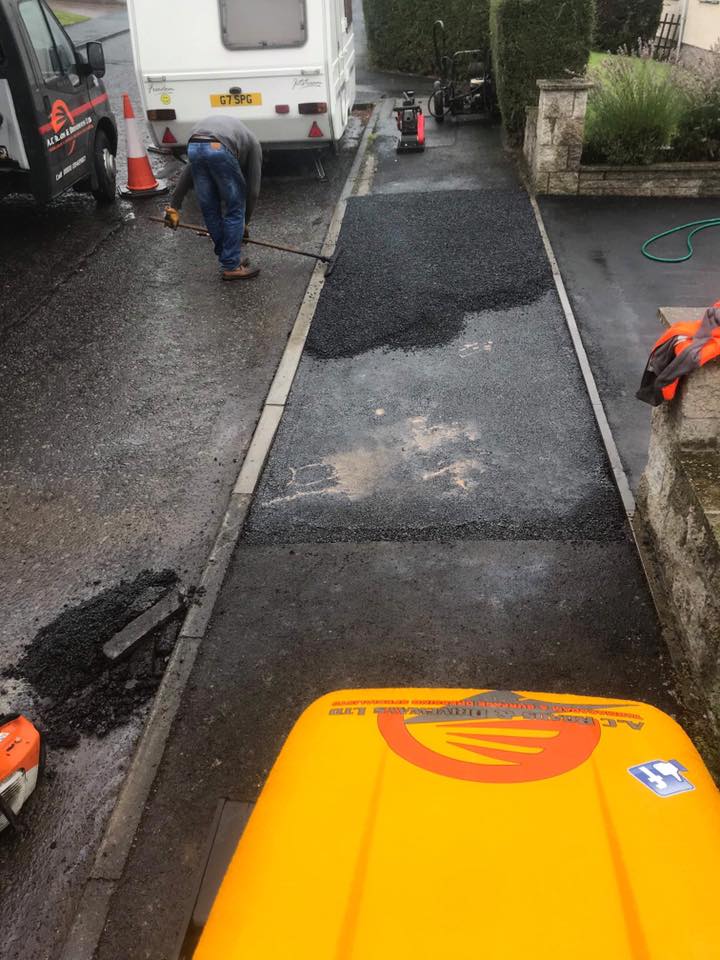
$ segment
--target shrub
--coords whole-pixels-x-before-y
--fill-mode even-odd
[[[489,46],[489,21],[488,0],[363,0],[370,56],[374,64],[388,70],[429,75],[435,75],[432,30],[434,20],[443,19],[446,29],[447,52],[470,48],[484,50]]]
[[[601,50],[614,52],[623,47],[633,49],[637,44],[639,39],[648,42],[655,36],[662,12],[663,0],[596,0],[597,10],[597,21],[595,43]]]
[[[490,23],[493,65],[503,121],[512,142],[520,142],[524,128],[526,108],[538,101],[537,79],[568,79],[571,75],[584,73],[589,56],[594,24],[594,0],[491,0]]]
[[[678,85],[684,96],[684,103],[673,145],[673,159],[688,161],[720,160],[720,55],[703,61],[691,70],[676,69]]]
[[[677,84],[672,70],[648,58],[618,57],[609,59],[591,76],[597,86],[590,94],[585,132],[585,159],[594,162],[638,165],[652,163],[662,158],[669,159],[668,151],[682,114],[684,97]]]

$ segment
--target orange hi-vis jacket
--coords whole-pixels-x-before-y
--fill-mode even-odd
[[[680,378],[712,360],[720,358],[720,300],[707,310],[701,321],[675,323],[658,339],[653,348],[643,375],[640,389],[636,393],[637,398],[654,406],[660,405],[665,400],[670,400],[674,398]]]

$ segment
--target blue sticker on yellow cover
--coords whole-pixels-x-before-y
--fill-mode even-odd
[[[629,773],[660,797],[668,797],[694,790],[694,786],[683,774],[687,769],[676,760],[653,760],[629,768]]]

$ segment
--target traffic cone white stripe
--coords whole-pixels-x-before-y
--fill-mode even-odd
[[[131,101],[128,94],[123,94],[123,104],[125,124],[128,168],[127,193],[131,195],[145,195],[154,193],[163,192],[166,188],[159,183],[154,174],[137,125]]]
[[[127,154],[128,158],[143,158],[147,155],[139,133],[131,102],[127,94],[124,94],[124,111],[126,132]]]

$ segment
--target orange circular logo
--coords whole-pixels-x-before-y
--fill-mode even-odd
[[[378,715],[378,727],[390,749],[405,760],[424,770],[460,780],[490,783],[519,783],[551,778],[565,773],[577,767],[590,757],[600,739],[601,725],[593,717],[559,716],[560,710],[549,711],[539,719],[522,716],[506,718],[507,710],[484,710],[492,716],[465,719],[462,712],[478,714],[478,710],[456,710],[457,704],[448,704],[448,708],[412,716],[389,712]],[[539,709],[547,709],[545,704],[539,705]]]
[[[67,104],[63,100],[57,99],[52,106],[50,116],[50,124],[53,130],[56,134],[66,127],[74,122],[73,116]]]

